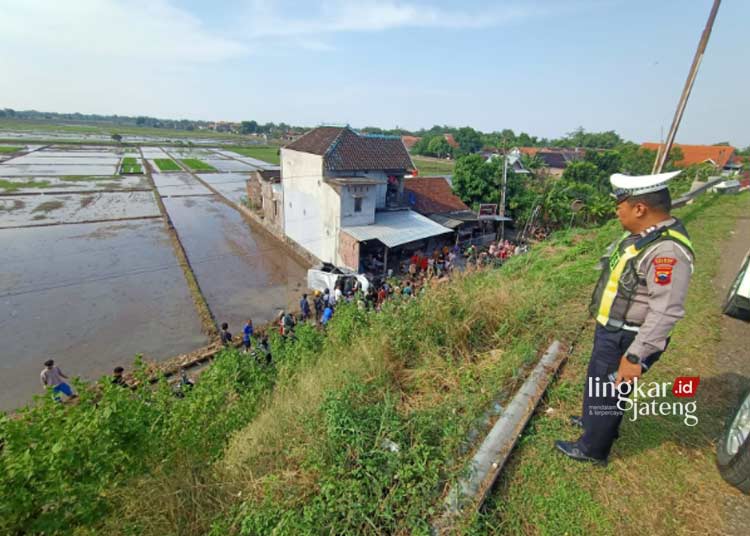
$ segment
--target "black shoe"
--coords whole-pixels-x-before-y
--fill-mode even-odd
[[[581,416],[574,415],[569,417],[569,424],[575,427],[583,428],[583,420]]]
[[[577,442],[570,442],[558,440],[559,441],[555,441],[555,447],[561,452],[567,456],[577,461],[591,462],[597,465],[606,466],[607,464],[607,459],[600,459],[589,456],[585,453]]]

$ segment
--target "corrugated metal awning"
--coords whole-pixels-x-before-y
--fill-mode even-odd
[[[347,233],[360,242],[375,239],[380,241],[390,248],[430,237],[452,232],[452,230],[437,223],[411,210],[383,212],[375,212],[375,223],[370,225],[342,227],[342,231]]]
[[[427,217],[439,224],[449,228],[454,229],[460,226],[464,223],[462,220],[452,218],[448,216],[439,214],[433,214]]]

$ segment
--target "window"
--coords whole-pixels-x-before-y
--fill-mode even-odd
[[[363,211],[362,210],[362,206],[363,198],[361,197],[358,197],[354,198],[354,212],[358,213]]]
[[[274,217],[277,217],[278,215],[278,201],[274,201],[273,204],[273,213]]]

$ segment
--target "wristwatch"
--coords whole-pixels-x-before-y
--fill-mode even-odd
[[[628,361],[633,364],[639,364],[641,363],[641,359],[637,356],[631,353],[627,353],[625,357],[626,357],[627,361]]]

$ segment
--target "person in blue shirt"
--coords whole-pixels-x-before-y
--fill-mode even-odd
[[[309,302],[307,298],[307,294],[303,294],[302,298],[300,301],[300,309],[303,321],[307,321],[310,317],[311,310]]]
[[[331,305],[326,305],[323,314],[321,321],[321,324],[326,325],[331,318],[332,318],[333,312]]]
[[[245,353],[249,352],[251,347],[252,341],[252,337],[254,332],[252,320],[248,319],[243,329],[243,344]]]

